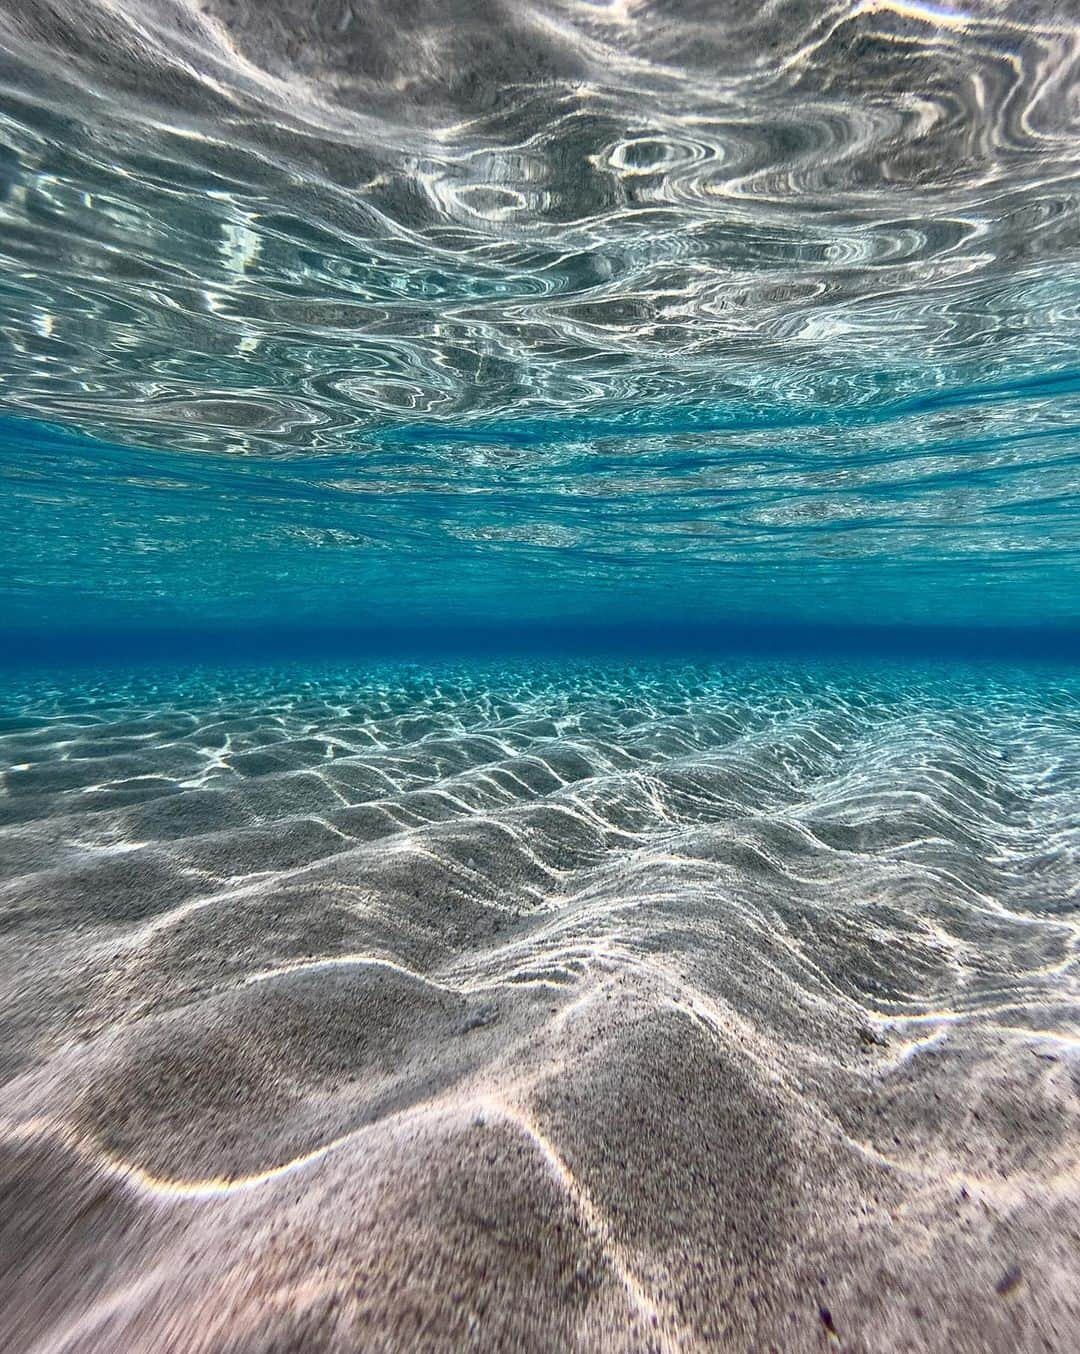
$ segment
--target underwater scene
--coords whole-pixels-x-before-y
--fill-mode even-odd
[[[1080,1342],[1080,8],[1060,0],[763,0],[0,0],[0,914],[0,1351],[24,1354],[461,1350],[895,1354],[1073,1354]]]

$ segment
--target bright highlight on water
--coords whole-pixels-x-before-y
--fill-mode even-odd
[[[263,0],[0,0],[0,928],[0,1349],[17,1351],[392,1350],[1072,1351],[1080,1345],[1080,315],[1080,22],[1067,4],[838,3]]]

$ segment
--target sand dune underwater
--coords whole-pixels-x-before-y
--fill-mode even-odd
[[[1067,1349],[1077,1326],[1078,977],[1076,904],[1080,719],[1073,673],[890,667],[725,664],[387,666],[359,680],[351,669],[205,675],[168,694],[153,684],[25,685],[4,725],[3,882],[3,1213],[0,1342],[12,1349],[536,1348]]]

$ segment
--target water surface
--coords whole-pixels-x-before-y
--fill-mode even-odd
[[[617,4],[354,5],[155,0],[18,3],[0,4],[0,437],[5,515],[18,526],[0,542],[4,616],[20,629],[274,625],[595,624],[853,623],[1078,626],[1077,411],[1077,28],[1065,6],[984,1],[962,8],[901,3]]]

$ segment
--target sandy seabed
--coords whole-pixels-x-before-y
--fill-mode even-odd
[[[0,801],[0,1349],[23,1351],[554,1349],[634,1350],[1074,1351],[1080,1344],[1080,678],[1052,674],[726,666],[413,667],[8,684],[0,743],[5,773]]]

